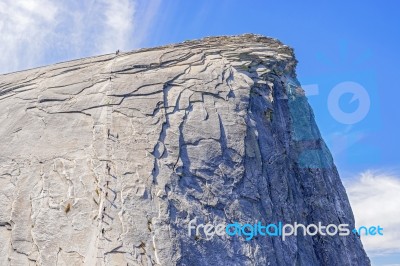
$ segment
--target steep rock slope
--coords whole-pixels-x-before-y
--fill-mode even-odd
[[[188,222],[194,218],[199,223],[263,222],[346,224],[354,225],[352,211],[330,154],[320,135],[309,106],[295,74],[296,61],[292,50],[277,40],[255,35],[243,35],[231,37],[215,37],[168,46],[83,59],[0,76],[0,265],[368,265],[369,261],[358,237],[292,236],[283,241],[278,237],[257,237],[248,242],[242,237],[215,236],[211,239],[188,234]]]

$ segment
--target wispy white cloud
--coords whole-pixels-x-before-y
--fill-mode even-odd
[[[159,1],[129,0],[100,0],[74,1],[62,0],[58,1],[42,0],[1,0],[0,5],[0,60],[0,72],[4,73],[71,59],[113,52],[118,49],[123,50],[130,50],[141,46],[148,35],[148,30],[158,11]]]
[[[150,1],[140,1],[136,2],[136,23],[137,27],[136,27],[134,39],[145,41],[149,38],[153,38],[155,34],[150,33],[154,22],[157,20],[160,15],[161,0],[154,0]],[[162,10],[164,15],[168,15],[168,11],[167,13],[166,10]]]
[[[30,67],[43,55],[43,50],[44,40],[56,26],[56,16],[59,11],[57,6],[48,0],[26,1],[28,0],[5,0],[0,2],[0,63],[1,71],[9,71],[19,69],[23,66]]]
[[[117,48],[124,49],[129,49],[131,42],[133,42],[133,30],[136,25],[134,25],[135,6],[132,1],[126,0],[121,0],[117,1],[103,1],[104,9],[104,24],[103,35],[99,36],[99,44],[101,42],[100,51],[104,52],[108,52]]]
[[[344,182],[355,217],[357,226],[375,226],[380,225],[383,229],[384,236],[362,236],[361,238],[364,246],[370,256],[375,256],[395,253],[400,254],[400,213],[399,209],[400,203],[400,178],[396,174],[380,172],[366,171],[350,181]]]

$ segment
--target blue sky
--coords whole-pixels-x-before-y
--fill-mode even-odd
[[[382,243],[373,239],[365,240],[375,265],[387,265],[400,262],[400,227],[399,196],[392,189],[400,187],[399,171],[400,161],[399,144],[400,128],[397,124],[400,113],[398,106],[400,94],[400,84],[397,80],[400,75],[400,54],[398,50],[400,46],[400,3],[393,1],[378,2],[354,1],[287,1],[280,3],[276,1],[189,1],[177,0],[165,1],[117,0],[113,1],[95,0],[81,2],[40,0],[5,0],[0,3],[0,51],[3,56],[0,60],[0,72],[4,73],[77,58],[112,52],[118,49],[124,50],[161,45],[216,35],[229,35],[247,33],[257,33],[277,38],[294,48],[299,63],[297,70],[298,78],[305,88],[318,88],[318,95],[308,95],[320,129],[333,154],[337,166],[348,191],[356,217],[360,222],[379,223],[382,219],[393,221],[387,227],[395,236]],[[368,113],[359,121],[345,124],[340,121],[340,114],[329,109],[329,97],[333,90],[345,82],[356,83],[367,92],[369,103]],[[344,113],[354,113],[366,101],[366,97],[349,93],[342,94],[337,105]],[[366,202],[372,205],[372,215],[365,215]],[[379,186],[379,196],[372,193]]]

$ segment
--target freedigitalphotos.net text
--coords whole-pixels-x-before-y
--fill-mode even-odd
[[[188,233],[190,237],[193,234],[197,236],[205,235],[207,239],[211,239],[215,235],[221,236],[225,235],[232,236],[242,236],[248,241],[252,239],[256,236],[260,236],[281,237],[283,241],[290,236],[296,236],[300,234],[311,236],[317,235],[318,234],[322,236],[332,236],[337,235],[342,236],[346,236],[352,233],[359,234],[363,233],[366,235],[383,235],[383,228],[379,226],[366,227],[362,226],[358,229],[349,230],[349,224],[341,224],[337,225],[333,224],[324,225],[320,222],[317,224],[310,224],[306,225],[296,222],[292,224],[285,224],[281,222],[268,224],[264,225],[260,222],[252,224],[247,223],[243,224],[237,222],[228,224],[222,223],[215,225],[209,223],[205,224],[196,224],[196,219],[192,219],[188,225]]]

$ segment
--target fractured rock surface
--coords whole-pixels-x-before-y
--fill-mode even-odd
[[[312,111],[296,78],[295,71],[296,62],[292,49],[273,39],[255,35],[244,35],[231,37],[214,37],[167,46],[111,55],[98,56],[0,76],[0,265],[370,265],[358,237],[352,234],[346,237],[300,236],[289,237],[284,241],[277,237],[260,237],[247,241],[242,237],[216,236],[210,239],[188,235],[188,222],[194,218],[199,223],[254,223],[260,221],[264,224],[278,222],[290,223],[355,224],[351,208],[330,154],[316,126]]]

